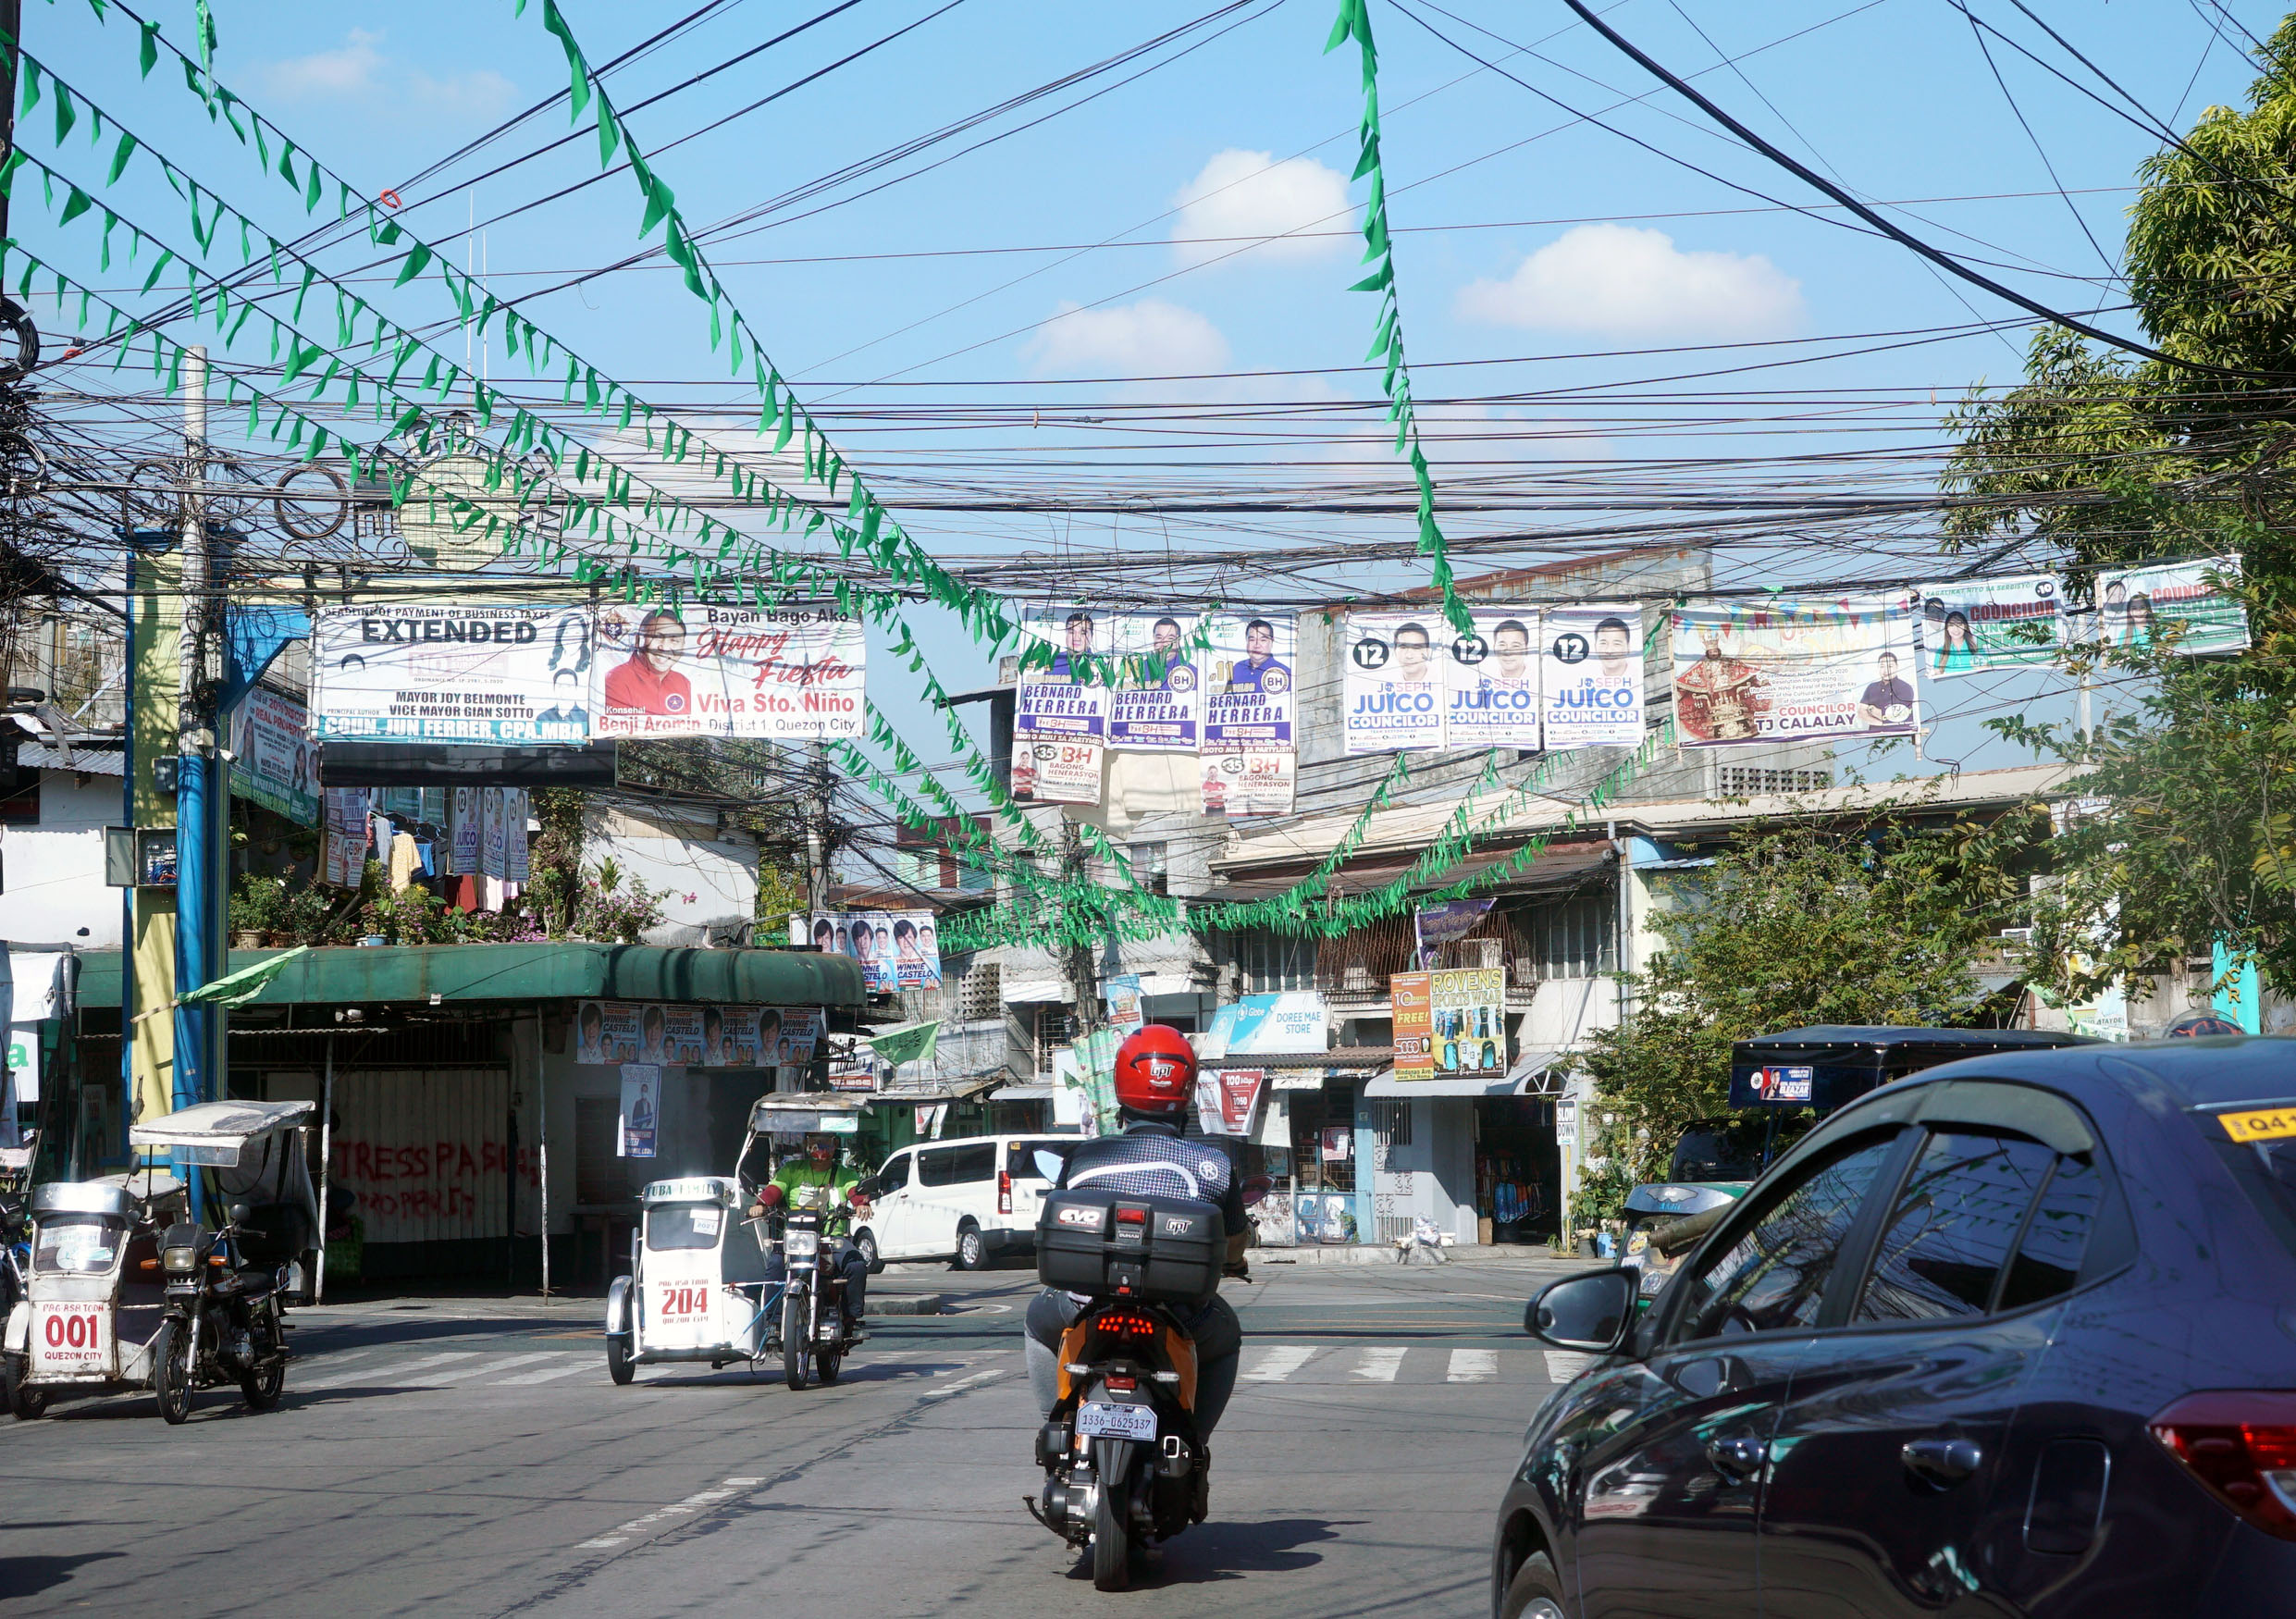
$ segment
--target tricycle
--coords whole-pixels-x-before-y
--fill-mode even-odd
[[[23,1296],[11,1307],[0,1343],[0,1375],[11,1412],[21,1420],[39,1417],[56,1395],[153,1389],[168,1421],[184,1421],[198,1386],[237,1381],[251,1408],[265,1409],[278,1400],[287,1359],[284,1318],[289,1303],[307,1303],[315,1263],[316,1208],[302,1149],[310,1102],[201,1104],[131,1129],[132,1146],[167,1149],[192,1172],[189,1182],[155,1166],[111,1177],[36,1186],[30,1198],[31,1259]]]
[[[707,1362],[713,1370],[735,1361],[757,1361],[772,1352],[778,1292],[767,1281],[772,1242],[763,1221],[743,1216],[746,1198],[735,1178],[709,1176],[656,1180],[643,1189],[640,1227],[633,1234],[630,1272],[611,1284],[606,1305],[606,1351],[609,1374],[615,1384],[628,1384],[641,1365]]]

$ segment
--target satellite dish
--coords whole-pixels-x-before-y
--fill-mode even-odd
[[[453,451],[419,467],[398,517],[401,538],[417,558],[441,572],[472,573],[501,561],[512,534],[522,526],[523,507],[506,475],[500,488],[488,488],[488,461],[477,455]],[[490,537],[487,517],[500,520]]]

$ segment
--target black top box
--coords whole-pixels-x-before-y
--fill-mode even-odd
[[[1200,1302],[1216,1292],[1225,1262],[1227,1235],[1219,1206],[1203,1200],[1163,1195],[1122,1193],[1087,1187],[1052,1192],[1043,1198],[1037,1242],[1039,1277],[1044,1285],[1088,1296],[1178,1304]]]

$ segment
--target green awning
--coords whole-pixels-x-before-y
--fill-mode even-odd
[[[251,1005],[417,1003],[518,1002],[567,998],[792,1006],[859,1007],[866,1000],[858,962],[841,955],[781,949],[715,949],[567,943],[313,947],[283,969]],[[82,1006],[120,1006],[121,955],[115,951],[85,953],[78,990]],[[265,950],[231,950],[228,968],[236,972],[284,953]]]

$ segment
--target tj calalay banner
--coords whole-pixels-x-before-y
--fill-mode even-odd
[[[581,1066],[611,1066],[636,1062],[712,1068],[742,1068],[810,1065],[821,1033],[823,1013],[818,1008],[788,1008],[746,1005],[690,1005],[587,1000],[576,1003],[574,1061]]]
[[[1199,748],[1204,686],[1199,650],[1191,645],[1197,630],[1194,616],[1132,613],[1116,619],[1116,646],[1124,671],[1109,698],[1107,744],[1117,750],[1192,753]]]
[[[467,604],[364,606],[323,608],[315,618],[312,673],[314,733],[318,738],[507,744],[584,743],[589,735],[586,698],[591,637],[590,608]]]
[[[1027,670],[1017,687],[1010,788],[1014,798],[1051,803],[1098,804],[1102,796],[1102,763],[1107,735],[1110,693],[1105,686],[1084,683],[1083,658],[1107,659],[1113,649],[1099,617],[1084,608],[1033,610],[1021,615],[1023,634],[1055,648],[1051,664]]]
[[[1645,733],[1644,650],[1640,608],[1628,603],[1547,609],[1542,623],[1545,748],[1559,751],[1586,747],[1639,747]]]
[[[1505,973],[1503,969],[1461,969],[1393,974],[1390,979],[1395,1076],[1398,1081],[1427,1081],[1441,1077],[1502,1077],[1507,1060],[1504,1013]]]
[[[1907,593],[1826,603],[1771,600],[1758,604],[1712,604],[1678,607],[1670,612],[1675,712],[1682,747],[1692,748],[1861,736],[1912,735],[1917,728],[1915,614]]]
[[[2059,657],[2063,640],[2063,594],[2058,580],[2047,575],[2028,575],[2009,578],[1948,581],[1920,587],[1916,594],[1920,608],[1922,670],[1931,676],[1951,676],[2000,669],[2050,665]]]
[[[301,824],[316,825],[319,819],[319,788],[312,747],[307,737],[308,715],[303,702],[258,686],[248,692],[226,722],[233,753],[228,771],[230,793]]]
[[[1296,625],[1291,619],[1216,613],[1209,621],[1208,684],[1200,754],[1203,813],[1238,815],[1287,813],[1291,810],[1296,777],[1294,673]]]
[[[1538,652],[1539,612],[1534,608],[1475,605],[1470,612],[1474,633],[1449,638],[1443,661],[1446,675],[1444,746],[1459,749],[1502,748],[1536,751],[1541,747],[1541,672]]]
[[[1345,752],[1351,755],[1441,748],[1446,701],[1446,648],[1436,640],[1438,632],[1447,644],[1450,634],[1438,614],[1351,612],[1345,620],[1342,709]]]
[[[599,736],[675,736],[705,735],[785,739],[859,738],[865,732],[865,636],[860,617],[822,604],[748,610],[695,603],[683,606],[611,605],[596,611],[596,656],[588,662],[591,734]]]
[[[2166,645],[2180,655],[2207,655],[2241,651],[2251,644],[2243,602],[2223,587],[2240,580],[2242,558],[2234,555],[2100,574],[2096,583],[2096,611],[2090,636],[2101,645],[2132,651]]]
[[[810,943],[818,951],[849,956],[860,965],[866,987],[873,994],[940,987],[943,979],[933,912],[924,910],[798,914],[791,918],[790,943],[798,947]]]

